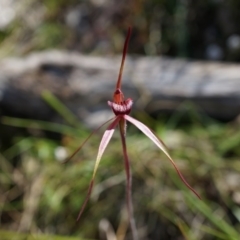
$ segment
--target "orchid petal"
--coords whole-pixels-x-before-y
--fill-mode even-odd
[[[133,124],[140,130],[151,140],[161,149],[168,158],[174,167],[178,174],[180,178],[183,182],[197,197],[201,199],[198,193],[190,186],[181,173],[174,161],[169,154],[165,146],[164,145],[155,135],[148,127],[139,121],[133,118],[128,115],[124,115],[124,117],[125,119]]]
[[[86,198],[82,206],[78,215],[77,221],[79,220],[83,211],[84,210],[87,203],[91,194],[95,177],[100,161],[105,150],[115,130],[115,129],[121,118],[120,116],[119,116],[114,119],[114,120],[108,127],[106,131],[105,131],[99,146],[97,157],[95,164],[93,173],[92,177],[88,190]]]
[[[119,122],[121,118],[122,117],[116,117],[116,119],[112,122],[104,133],[104,134],[100,143],[98,152],[96,162],[95,164],[92,178],[94,179],[96,174],[97,169],[98,167],[103,154],[110,140],[111,139],[116,127]]]
[[[91,137],[94,134],[99,130],[106,124],[112,120],[116,118],[115,116],[114,118],[112,118],[102,124],[96,129],[92,131],[89,135],[79,147],[65,160],[64,159],[63,163],[66,163],[72,159],[81,149],[85,144]]]

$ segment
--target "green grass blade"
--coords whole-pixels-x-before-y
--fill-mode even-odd
[[[175,224],[179,229],[184,237],[185,240],[197,240],[197,238],[193,235],[191,230],[189,226],[177,215],[176,214],[175,212],[170,209],[163,206],[158,206],[157,209],[159,212],[159,214],[163,216],[171,222]]]
[[[53,235],[35,234],[26,234],[17,232],[13,232],[1,230],[0,231],[1,240],[86,240],[88,239],[78,238],[80,237],[62,236]],[[88,240],[90,240],[89,238]]]
[[[75,127],[79,127],[79,121],[77,117],[64,105],[61,101],[50,92],[48,91],[43,91],[42,96],[45,101],[57,112],[64,118],[66,122],[67,122],[73,126]]]
[[[239,238],[239,233],[230,225],[223,219],[216,215],[215,215],[213,210],[202,200],[195,199],[191,196],[188,194],[184,193],[185,197],[190,204],[196,209],[202,213],[208,220],[223,232],[226,234],[229,240],[238,240]]]
[[[1,122],[6,125],[17,127],[26,128],[30,128],[43,130],[55,132],[68,135],[77,136],[80,131],[76,130],[76,128],[70,127],[66,125],[55,123],[48,122],[39,120],[27,119],[16,118],[10,117],[6,117],[6,116],[1,118]]]
[[[222,218],[219,216],[215,214],[215,210],[211,209],[207,204],[204,199],[200,200],[196,198],[188,191],[182,191],[185,197],[186,203],[191,207],[192,207],[203,215],[217,228],[225,234],[229,240],[238,240],[239,238],[239,233],[235,230],[233,226],[232,226]],[[170,173],[170,175],[175,184],[181,189],[183,188],[179,180]]]
[[[18,155],[28,150],[32,147],[32,144],[30,140],[32,138],[25,138],[21,140],[16,143],[3,152],[3,156],[7,159],[10,160],[17,156]]]

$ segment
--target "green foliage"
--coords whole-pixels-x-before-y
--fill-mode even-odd
[[[148,116],[144,116],[142,121],[152,126],[163,139],[169,148],[172,155],[180,169],[187,179],[201,195],[202,200],[198,200],[182,183],[166,158],[149,140],[129,125],[129,130],[127,138],[129,155],[133,172],[133,199],[136,220],[138,227],[147,230],[144,238],[158,234],[168,234],[168,238],[181,235],[186,239],[192,240],[199,239],[238,239],[240,229],[239,218],[239,175],[240,171],[239,154],[239,127],[237,122],[223,124],[197,114],[192,106],[186,103],[187,115],[174,114],[168,122],[161,120],[157,121],[153,120]],[[63,150],[70,154],[86,138],[88,131],[84,129],[81,123],[77,123],[81,130],[76,129],[75,126],[6,117],[1,122],[9,125],[44,131],[53,131],[61,134],[61,141],[50,139],[44,134],[40,137],[33,136],[25,137],[17,136],[13,138],[13,144],[0,155],[1,168],[0,172],[1,194],[4,200],[1,204],[2,228],[6,228],[10,223],[19,226],[19,230],[63,235],[98,238],[98,226],[101,219],[105,218],[109,220],[116,231],[128,223],[123,213],[125,208],[125,177],[120,139],[116,136],[108,147],[100,165],[91,199],[79,223],[75,222],[79,210],[85,198],[87,189],[92,173],[101,134],[95,134],[72,162],[64,165],[60,162],[65,157],[58,154]],[[60,114],[67,111],[56,98],[48,93],[45,98]],[[68,124],[76,125],[75,118],[69,116],[65,119]],[[62,239],[54,235],[52,239]]]
[[[17,234],[12,232],[0,230],[1,240],[86,240],[88,239],[83,239],[76,237],[71,237],[55,236],[49,235],[37,234],[33,234],[35,235],[17,233]]]
[[[45,22],[39,27],[35,33],[35,35],[33,41],[35,46],[37,50],[40,50],[50,48],[56,48],[61,46],[66,35],[66,31],[63,25],[60,24],[55,22]]]
[[[54,48],[69,49],[91,54],[106,54],[119,53],[122,49],[121,43],[128,25],[132,26],[134,30],[130,51],[135,54],[175,56],[182,57],[188,57],[196,59],[208,59],[207,50],[213,44],[217,44],[223,52],[224,56],[218,60],[239,61],[240,57],[239,46],[232,49],[229,45],[229,39],[239,33],[239,28],[237,23],[240,21],[239,6],[239,0],[223,1],[204,0],[198,1],[154,0],[129,1],[125,0],[121,1],[114,0],[108,3],[107,1],[51,0],[27,0],[13,6],[16,11],[14,20],[0,31],[0,57],[9,55],[22,55],[32,51]],[[225,11],[228,18],[227,22],[221,11]]]

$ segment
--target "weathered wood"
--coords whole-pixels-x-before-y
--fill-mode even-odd
[[[117,77],[120,64],[120,57],[105,57],[85,56],[75,53],[56,51],[46,51],[48,52],[35,53],[22,58],[11,58],[5,59],[0,62],[0,107],[3,114],[49,120],[57,116],[46,103],[42,100],[41,95],[42,91],[48,90],[60,98],[81,120],[89,122],[88,114],[104,110],[109,110],[106,101],[111,100]],[[123,77],[123,89],[126,97],[130,97],[134,99],[136,109],[152,112],[164,110],[172,111],[180,106],[184,101],[189,100],[193,102],[202,110],[206,112],[213,117],[225,120],[231,120],[239,114],[240,110],[240,65],[238,64],[177,60],[167,58],[155,57],[128,57],[125,66]]]

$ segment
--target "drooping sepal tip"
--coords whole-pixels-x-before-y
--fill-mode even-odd
[[[79,221],[84,210],[86,206],[91,195],[92,190],[93,188],[94,180],[92,179],[89,186],[87,195],[82,206],[80,210],[76,221]]]

